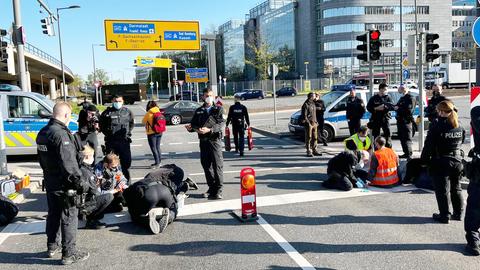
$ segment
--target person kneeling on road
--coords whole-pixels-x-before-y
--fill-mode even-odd
[[[377,149],[372,156],[370,167],[369,177],[371,186],[386,188],[390,188],[395,186],[399,184],[398,169],[399,159],[396,153],[390,148],[386,147],[387,140],[380,136],[375,139],[375,149]]]
[[[120,163],[119,157],[114,153],[110,153],[104,157],[103,161],[99,163],[95,166],[95,174],[98,180],[98,187],[100,194],[113,194],[113,200],[105,210],[106,213],[110,213],[121,212],[126,204],[123,196],[123,192],[128,186],[128,181],[124,175],[121,168]]]
[[[175,219],[178,212],[179,202],[178,195],[182,193],[184,194],[190,189],[198,189],[198,185],[189,178],[183,180],[184,172],[181,168],[173,164],[166,164],[148,174],[141,180],[128,187],[124,193],[125,198],[128,204],[128,208],[132,221],[144,225],[148,224],[152,232],[156,234],[163,232],[169,224]]]
[[[327,170],[328,180],[323,182],[322,184],[325,188],[332,189],[336,189],[344,191],[349,191],[356,187],[362,187],[365,185],[360,181],[357,180],[360,178],[366,179],[364,171],[359,169],[357,170],[359,163],[363,163],[366,156],[362,156],[362,153],[369,154],[365,151],[358,151],[354,142],[352,141],[347,141],[346,143],[347,149],[329,160]]]
[[[103,214],[106,208],[110,205],[114,198],[114,196],[112,193],[108,193],[100,194],[100,187],[94,172],[94,168],[95,152],[93,148],[87,145],[82,152],[83,156],[83,161],[80,165],[80,170],[81,170],[84,181],[87,182],[90,187],[89,191],[86,193],[85,202],[85,206],[80,212],[86,215],[87,222],[86,224],[86,228],[93,229],[101,229],[106,227],[106,224],[99,220],[103,218]]]

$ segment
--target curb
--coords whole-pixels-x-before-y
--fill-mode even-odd
[[[285,139],[290,137],[292,135],[288,134],[280,134],[269,131],[255,127],[251,127],[252,131],[259,134],[266,136],[271,137],[278,139]]]

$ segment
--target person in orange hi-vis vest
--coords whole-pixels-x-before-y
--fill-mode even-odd
[[[386,143],[386,139],[382,137],[377,137],[375,141],[376,150],[372,156],[369,175],[370,185],[373,186],[385,188],[389,188],[395,186],[399,183],[398,171],[399,159],[396,153],[391,148],[385,147]]]

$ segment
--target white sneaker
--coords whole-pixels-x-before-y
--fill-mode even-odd
[[[156,218],[159,214],[161,215],[163,211],[163,208],[153,208],[148,212],[149,222],[149,226],[151,230],[154,234],[156,234],[160,233],[160,226]]]
[[[169,223],[170,211],[168,208],[164,208],[163,211],[162,216],[157,224],[159,224],[159,232],[162,233],[167,227]]]

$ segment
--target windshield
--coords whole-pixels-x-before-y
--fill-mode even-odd
[[[326,108],[339,98],[345,94],[345,92],[343,91],[332,91],[322,96],[322,99],[325,105]]]
[[[31,93],[35,95],[35,96],[39,98],[43,101],[53,110],[53,108],[55,104],[52,100],[49,99],[45,96],[38,93],[33,92]]]
[[[161,105],[160,104],[160,108],[164,109],[169,107],[177,103],[178,102],[168,102],[168,103]]]

